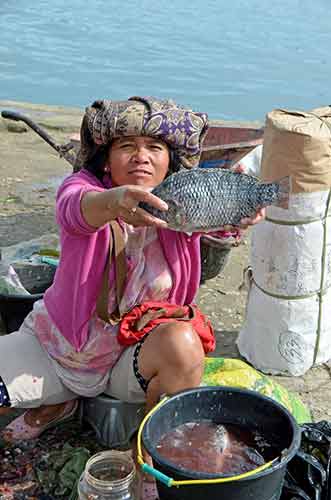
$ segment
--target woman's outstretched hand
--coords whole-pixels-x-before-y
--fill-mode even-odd
[[[168,208],[167,204],[159,198],[151,193],[149,188],[133,185],[128,185],[112,189],[114,196],[112,202],[116,202],[119,217],[124,221],[135,226],[156,226],[162,228],[167,228],[167,222],[153,216],[143,209],[138,206],[140,202],[144,202],[157,209],[165,212]]]
[[[167,222],[153,216],[138,206],[140,202],[144,202],[159,210],[164,211],[168,209],[167,204],[159,198],[151,193],[149,188],[133,185],[124,185],[126,186],[115,187],[102,192],[90,191],[85,194],[82,199],[81,206],[83,215],[87,223],[94,227],[100,227],[110,221],[119,217],[126,223],[136,226],[155,226],[161,228],[167,228]]]

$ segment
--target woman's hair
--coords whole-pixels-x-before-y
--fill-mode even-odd
[[[95,175],[101,182],[105,174],[104,168],[106,164],[108,156],[110,145],[101,145],[97,148],[94,148],[90,158],[88,158],[83,166],[83,168]]]
[[[100,180],[102,180],[105,174],[104,168],[106,164],[111,146],[111,143],[107,145],[100,145],[92,149],[90,158],[84,163],[83,167],[94,175]],[[178,157],[172,148],[168,146],[170,159],[169,162],[169,167],[168,171],[167,176],[180,170],[182,166]]]

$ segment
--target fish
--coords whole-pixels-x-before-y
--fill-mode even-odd
[[[220,453],[223,453],[225,449],[227,449],[230,445],[230,440],[229,433],[225,427],[224,425],[218,424],[216,428],[214,436],[215,440],[214,446],[217,448]]]
[[[154,216],[167,222],[169,229],[182,232],[208,232],[220,230],[226,225],[239,226],[242,218],[253,217],[258,209],[271,205],[288,208],[291,180],[289,176],[281,179],[276,182],[261,182],[255,177],[246,174],[218,168],[196,168],[192,170],[182,170],[169,176],[151,191],[155,195],[168,204],[168,211],[161,211],[149,205],[145,202],[140,202],[139,206]]]

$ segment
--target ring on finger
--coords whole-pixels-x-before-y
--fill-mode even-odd
[[[130,209],[130,215],[133,216],[136,214],[137,209],[138,208],[134,207]]]

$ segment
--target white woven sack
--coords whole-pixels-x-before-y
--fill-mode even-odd
[[[302,375],[315,364],[319,364],[331,359],[331,236],[330,217],[326,217],[330,195],[328,191],[309,193],[302,193],[290,196],[289,211],[270,206],[267,210],[267,220],[255,226],[252,232],[251,257],[251,287],[248,295],[245,321],[239,335],[237,342],[240,353],[257,368],[267,373],[276,374]]]

